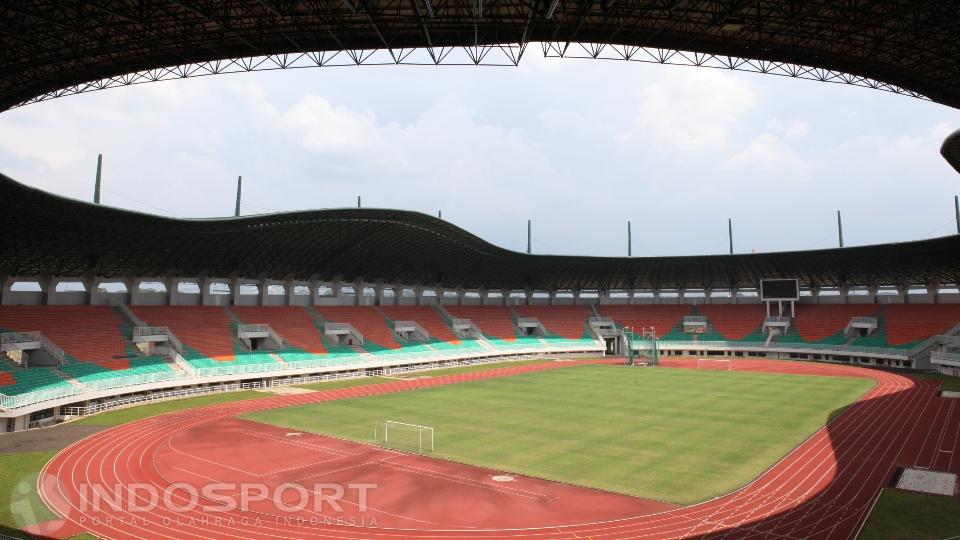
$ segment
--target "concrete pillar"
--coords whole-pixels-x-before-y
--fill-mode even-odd
[[[896,289],[898,294],[898,298],[900,302],[905,304],[908,303],[909,297],[908,293],[910,287],[904,284],[900,284]]]
[[[424,288],[418,285],[413,288],[414,296],[414,304],[418,306],[423,306],[423,294]]]
[[[352,286],[354,290],[354,299],[353,303],[356,307],[362,305],[363,290],[364,288],[362,282],[354,282]]]
[[[488,300],[489,291],[485,288],[480,288],[477,290],[479,297],[480,301],[480,305],[486,305]]]
[[[230,305],[239,305],[240,290],[240,286],[242,282],[239,278],[233,278],[230,283],[231,291],[231,300]]]
[[[13,277],[5,275],[0,276],[0,305],[7,305],[8,302],[10,302],[10,295],[12,286],[17,280]]]
[[[313,306],[318,305],[319,294],[321,285],[321,282],[317,279],[312,279],[308,286],[310,289],[310,300],[308,305]]]
[[[162,281],[166,289],[167,297],[167,305],[174,306],[179,305],[178,300],[178,292],[179,278],[171,276],[166,276]]]
[[[458,287],[456,290],[457,300],[456,305],[461,307],[464,303],[464,299],[466,294],[466,290],[462,287]]]
[[[841,303],[845,304],[849,303],[849,286],[844,284],[837,288],[840,294]]]
[[[879,290],[877,286],[868,286],[867,291],[868,295],[870,299],[870,303],[877,303],[877,299]]]
[[[661,290],[659,289],[652,289],[653,300],[653,304],[655,305],[659,305],[660,303]]]
[[[939,291],[940,287],[940,283],[938,281],[934,281],[927,285],[927,292],[931,299],[932,303],[936,304],[940,303],[940,295]]]
[[[817,286],[812,286],[808,289],[810,289],[812,297],[814,301],[814,303],[818,304],[820,303],[820,299],[821,287]]]
[[[85,291],[85,305],[92,305],[93,293],[93,289],[95,277],[91,276],[83,276],[79,279],[84,287]]]
[[[582,291],[579,289],[573,289],[572,293],[573,297],[573,301],[574,305],[579,305],[580,303],[580,299]]]
[[[705,288],[704,291],[704,304],[710,304],[712,303],[711,296],[713,292],[713,288]]]
[[[527,288],[524,291],[525,305],[530,306],[532,303],[533,292],[531,289]]]
[[[548,303],[551,307],[552,306],[556,304],[557,291],[553,289],[552,289],[548,291]]]
[[[43,302],[44,305],[55,305],[56,299],[56,287],[61,282],[61,278],[57,277],[51,277],[44,281],[39,282],[44,295]]]
[[[288,279],[283,283],[285,295],[285,300],[284,304],[288,306],[295,305],[295,290],[298,285],[298,282],[292,279]]]

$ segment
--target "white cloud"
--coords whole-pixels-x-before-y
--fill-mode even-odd
[[[279,117],[278,124],[280,129],[293,137],[307,149],[320,153],[356,152],[364,149],[375,135],[375,115],[369,111],[356,112],[344,106],[335,106],[320,96],[309,94]]]
[[[808,122],[802,120],[798,120],[786,125],[778,118],[774,118],[767,123],[767,129],[780,134],[787,138],[798,138],[803,137],[809,134],[811,128]]]
[[[636,95],[637,105],[631,126],[619,137],[625,142],[644,140],[652,141],[662,148],[669,148],[681,153],[690,153],[707,150],[719,150],[725,147],[742,116],[755,107],[757,99],[753,91],[738,75],[711,70],[683,69],[671,76],[669,81],[649,84],[642,87]]]
[[[784,180],[795,182],[807,182],[810,178],[810,165],[800,157],[795,150],[774,134],[765,133],[752,140],[740,151],[720,163],[720,169],[727,172],[735,173],[728,177],[729,181],[737,183],[753,183],[759,185],[765,184],[775,189],[780,189]]]
[[[379,67],[309,70],[202,78],[93,93],[30,106],[0,114],[0,171],[32,185],[89,200],[97,152],[105,153],[105,202],[145,211],[196,217],[232,214],[236,176],[244,175],[244,210],[250,213],[353,205],[359,193],[367,206],[415,209],[444,217],[484,238],[509,248],[524,249],[526,219],[534,219],[534,251],[601,255],[624,253],[625,220],[632,219],[635,242],[661,255],[724,251],[727,216],[733,217],[738,243],[765,251],[808,248],[832,229],[830,212],[842,207],[851,244],[915,238],[950,218],[957,177],[936,152],[944,135],[960,124],[959,112],[929,103],[856,89],[747,74],[621,62],[543,59],[531,48],[521,69]],[[785,199],[798,209],[775,230],[766,224],[782,214],[765,215],[756,208],[782,208]]]

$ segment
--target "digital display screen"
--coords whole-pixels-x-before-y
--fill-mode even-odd
[[[799,293],[798,280],[794,279],[772,279],[761,281],[761,300],[799,300]]]

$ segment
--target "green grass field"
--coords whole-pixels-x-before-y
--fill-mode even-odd
[[[372,442],[373,427],[377,421],[392,420],[435,427],[437,440],[437,457],[682,504],[698,502],[730,491],[752,480],[824,424],[835,413],[867,391],[873,383],[865,379],[671,369],[643,369],[620,366],[581,366],[408,392],[253,413],[245,418],[295,429],[328,434],[362,442]]]
[[[40,471],[47,462],[52,459],[56,452],[25,452],[21,453],[0,454],[0,534],[9,537],[27,539],[31,537],[19,531],[20,527],[44,522],[55,519],[57,516],[45,506],[36,491],[36,482]],[[84,540],[96,538],[86,534],[71,537],[71,540]]]
[[[945,391],[951,391],[960,392],[960,377],[955,377],[937,373],[911,373],[910,376],[940,381],[942,384],[941,389]]]
[[[858,540],[938,540],[960,536],[960,500],[953,498],[915,493],[888,488],[883,491]]]

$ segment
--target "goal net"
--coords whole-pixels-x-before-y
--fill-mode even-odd
[[[434,452],[434,431],[433,427],[388,420],[375,423],[375,441],[379,446],[421,453],[427,451]]]
[[[697,360],[697,365],[698,369],[721,371],[733,371],[733,361],[726,359],[706,359],[702,358]]]

